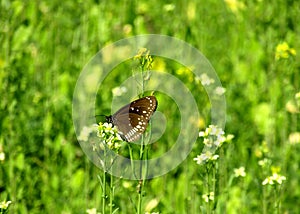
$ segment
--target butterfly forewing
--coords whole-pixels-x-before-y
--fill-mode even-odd
[[[146,129],[148,125],[150,118],[155,111],[157,107],[157,99],[153,96],[147,96],[134,101],[127,105],[123,107],[110,117],[108,118],[109,122],[112,122],[117,128],[122,138],[128,142],[131,142],[139,139]]]

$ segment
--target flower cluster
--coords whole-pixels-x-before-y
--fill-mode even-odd
[[[209,151],[206,151],[206,152],[199,155],[197,155],[197,157],[192,160],[196,161],[196,163],[200,165],[201,164],[205,162],[207,162],[213,160],[217,160],[219,157],[219,155],[215,155]]]
[[[206,73],[201,74],[198,78],[198,76],[194,79],[196,79],[196,82],[202,82],[200,83],[204,86],[213,84],[215,81],[214,79],[209,77]]]
[[[153,59],[151,55],[150,56],[150,51],[145,48],[141,48],[138,52],[138,54],[134,56],[135,61],[136,60],[139,60],[140,64],[143,68],[146,67],[146,69],[150,70],[152,67]]]
[[[206,151],[202,153],[195,158],[193,160],[197,162],[197,164],[200,164],[219,159],[219,155],[213,153],[214,150],[220,148],[223,144],[225,142],[232,140],[234,136],[233,135],[229,135],[225,136],[225,132],[220,128],[214,125],[211,125],[204,131],[199,132],[199,137],[204,137],[203,142],[206,148]]]
[[[290,48],[288,44],[286,42],[282,42],[284,43],[281,43],[276,46],[275,59],[277,60],[282,59],[286,59],[290,57],[288,56],[295,56],[296,54],[296,50],[294,48]]]
[[[214,125],[209,125],[209,127],[203,132],[204,131],[199,132],[199,137],[203,137],[204,139],[203,143],[208,147],[214,147],[212,146],[221,147],[224,142],[230,141],[234,137],[233,135],[229,135],[225,136],[225,132],[220,128]]]
[[[118,132],[117,128],[110,123],[104,122],[106,123],[99,123],[98,130],[98,137],[100,137],[103,142],[107,145],[109,149],[113,149],[118,150],[121,146],[122,139],[118,133]]]
[[[279,174],[275,172],[272,175],[267,177],[262,183],[262,185],[264,185],[268,184],[272,185],[277,183],[277,184],[281,185],[284,180],[286,180],[286,177]]]

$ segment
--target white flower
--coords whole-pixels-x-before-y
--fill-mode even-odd
[[[234,173],[235,175],[233,176],[238,177],[245,177],[246,175],[245,168],[243,167],[239,167],[241,168],[236,168],[234,169]]]
[[[114,96],[120,96],[127,92],[127,88],[123,86],[119,87],[116,87],[112,89],[112,92]]]
[[[218,86],[217,88],[216,86],[215,92],[216,94],[221,96],[222,95],[226,92],[226,89],[222,87]]]
[[[273,173],[272,178],[272,179],[278,183],[278,184],[282,184],[282,181],[286,180],[286,177],[278,174],[277,173]]]
[[[206,73],[204,73],[199,76],[201,77],[196,77],[196,81],[199,81],[200,79],[202,86],[203,84],[203,86],[212,84],[216,81],[214,79],[210,78],[209,77]]]
[[[2,201],[1,203],[0,201],[0,209],[2,209],[6,210],[9,206],[11,203],[11,201],[7,201],[6,203],[6,201]]]
[[[219,157],[219,155],[214,155],[209,151],[206,152],[199,155],[197,155],[197,157],[192,160],[196,161],[196,163],[200,165],[201,164],[208,161],[209,160],[217,160]]]
[[[97,130],[96,127],[96,125],[93,125],[89,127],[85,126],[82,129],[78,138],[79,141],[88,141],[89,137],[89,136],[92,132]]]
[[[97,212],[96,208],[91,208],[93,209],[88,209],[85,211],[89,214],[97,214]]]
[[[0,161],[4,161],[5,159],[5,153],[4,152],[0,152]]]
[[[276,173],[273,173],[272,176],[267,177],[262,183],[262,185],[264,185],[268,184],[273,185],[274,183],[275,182],[276,182],[281,185],[284,180],[286,180],[286,177]]]

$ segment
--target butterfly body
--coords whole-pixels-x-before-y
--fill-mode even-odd
[[[128,142],[132,142],[138,140],[145,131],[148,125],[150,118],[155,111],[157,107],[158,102],[155,96],[147,96],[134,101],[129,104],[124,106],[120,109],[114,114],[110,116],[106,117],[106,121],[116,126],[122,139]]]

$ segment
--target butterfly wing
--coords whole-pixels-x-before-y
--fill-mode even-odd
[[[155,111],[157,107],[157,99],[153,96],[148,96],[134,101],[118,110],[114,115],[112,115],[110,120],[117,128],[122,138],[128,142],[132,142],[139,139],[140,137],[145,131],[148,125],[150,118]]]

